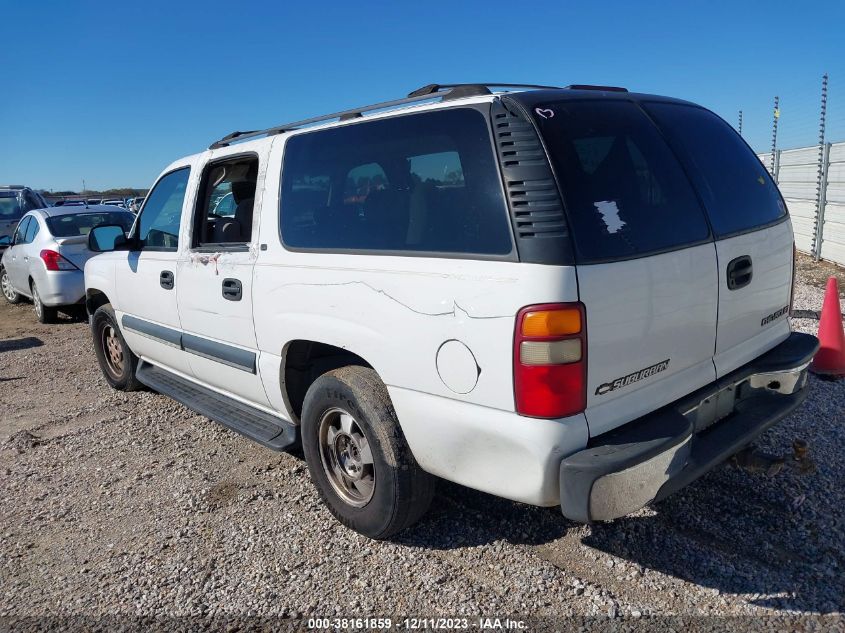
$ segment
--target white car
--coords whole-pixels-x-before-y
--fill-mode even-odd
[[[368,537],[385,538],[418,520],[428,508],[437,477],[524,503],[560,507],[575,521],[613,520],[672,493],[738,452],[800,404],[807,394],[806,371],[818,344],[814,337],[791,332],[788,319],[794,271],[793,234],[784,201],[765,169],[741,138],[713,112],[687,102],[604,87],[525,87],[495,92],[482,85],[429,86],[402,99],[253,132],[231,134],[200,153],[175,161],[158,177],[129,235],[116,226],[92,230],[91,247],[104,252],[85,265],[86,296],[97,356],[107,382],[126,391],[144,384],[271,448],[279,451],[301,440],[312,480],[338,520]]]
[[[55,321],[58,309],[83,303],[85,296],[83,269],[86,260],[94,254],[88,248],[88,232],[98,224],[118,224],[128,230],[135,217],[126,211],[109,206],[96,206],[82,207],[69,205],[32,210],[23,216],[11,238],[0,238],[0,242],[9,244],[0,258],[0,289],[8,303],[18,303],[25,297],[32,300],[37,319],[43,324]]]

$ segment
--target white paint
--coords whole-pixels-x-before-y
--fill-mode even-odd
[[[604,432],[671,402],[716,379],[712,359],[716,333],[717,305],[717,277],[716,254],[712,243],[688,249],[620,262],[580,266],[578,272],[581,301],[586,305],[588,352],[588,406],[586,413],[592,435]],[[668,359],[669,363],[665,371],[599,396],[595,391],[602,385]]]
[[[608,233],[613,234],[622,229],[626,224],[619,216],[619,210],[615,201],[600,201],[594,203],[595,208],[599,211]]]
[[[456,340],[451,340],[443,343],[438,351],[436,361],[438,373],[445,386],[457,394],[467,394],[475,388],[481,371],[471,350],[461,342]]]
[[[790,333],[789,319],[785,315],[765,325],[761,325],[764,318],[789,305],[792,273],[792,251],[793,235],[789,221],[768,228],[716,242],[719,272],[719,314],[715,361],[718,377],[723,375],[747,363],[784,340]],[[751,257],[753,270],[751,282],[745,287],[734,290],[727,289],[727,265],[735,258],[746,255]]]
[[[561,420],[545,420],[522,417],[512,412],[475,406],[452,398],[436,396],[398,387],[389,387],[390,396],[402,425],[403,431],[417,461],[425,470],[445,479],[516,501],[541,506],[554,506],[560,504],[559,469],[561,459],[587,446],[588,432],[584,416],[580,414]]]
[[[344,348],[367,360],[386,384],[411,450],[423,469],[454,482],[527,503],[553,506],[559,502],[558,470],[561,459],[585,447],[590,434],[608,431],[681,397],[714,380],[713,348],[720,374],[760,353],[786,335],[781,321],[757,335],[760,319],[789,302],[785,254],[792,247],[788,224],[730,240],[618,263],[587,265],[577,269],[506,261],[293,252],[283,248],[278,234],[280,177],[286,140],[311,128],[192,155],[169,166],[164,173],[185,165],[192,165],[177,253],[107,253],[91,259],[86,266],[86,286],[106,293],[117,311],[258,353],[256,376],[125,331],[127,342],[137,354],[226,395],[295,421],[282,396],[283,349],[293,340],[304,339]],[[586,412],[561,421],[523,418],[514,412],[512,360],[515,315],[525,305],[576,301],[580,299],[587,308],[588,406]],[[246,251],[199,254],[189,248],[198,183],[203,166],[212,157],[255,151],[260,157],[253,237]],[[730,297],[722,288],[725,259],[748,253],[754,258],[755,284],[749,292]],[[670,358],[667,370],[601,396],[594,395],[599,385]],[[491,100],[486,96],[378,113],[367,120]],[[594,203],[610,234],[625,227],[615,201]],[[240,278],[245,288],[241,302],[225,302],[220,287],[225,277]],[[176,272],[176,292],[160,289],[158,275],[164,269]],[[356,124],[346,120],[317,127]]]

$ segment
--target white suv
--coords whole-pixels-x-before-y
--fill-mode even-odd
[[[85,264],[88,305],[98,360],[110,385],[127,391],[144,384],[273,449],[282,450],[301,440],[311,477],[329,508],[342,523],[370,537],[385,538],[417,520],[429,506],[436,476],[527,504],[562,507],[563,515],[579,522],[618,518],[677,490],[735,453],[800,404],[806,395],[806,367],[818,345],[815,337],[791,332],[788,320],[794,267],[793,234],[783,200],[765,168],[731,127],[705,108],[677,100],[588,85],[557,88],[531,86],[431,85],[402,99],[253,132],[237,132],[169,166],[154,185],[128,237],[119,226],[98,226],[90,235],[91,248],[105,252]]]

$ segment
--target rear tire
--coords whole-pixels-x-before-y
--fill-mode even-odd
[[[5,267],[0,266],[0,288],[7,302],[11,304],[17,304],[21,302],[22,298],[20,294],[16,291],[14,289]]]
[[[58,314],[58,308],[44,305],[42,301],[35,282],[31,282],[31,289],[33,304],[36,316],[39,322],[43,324],[50,324],[56,322]]]
[[[129,348],[118,327],[113,310],[109,303],[97,308],[92,318],[92,332],[95,351],[100,368],[106,380],[112,388],[123,391],[137,391],[142,386],[135,376],[139,359]]]
[[[335,517],[346,526],[370,538],[382,539],[392,536],[419,520],[429,508],[434,492],[435,478],[419,467],[404,437],[386,388],[373,369],[357,366],[348,366],[323,374],[309,388],[304,400],[302,420],[302,443],[311,478],[324,502]]]

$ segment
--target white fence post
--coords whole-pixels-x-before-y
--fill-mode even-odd
[[[815,238],[815,246],[813,256],[815,261],[821,260],[822,243],[824,236],[824,220],[826,204],[826,198],[828,183],[828,176],[830,157],[831,143],[827,143],[824,147],[822,158],[819,186],[819,192],[817,200],[817,222]]]

